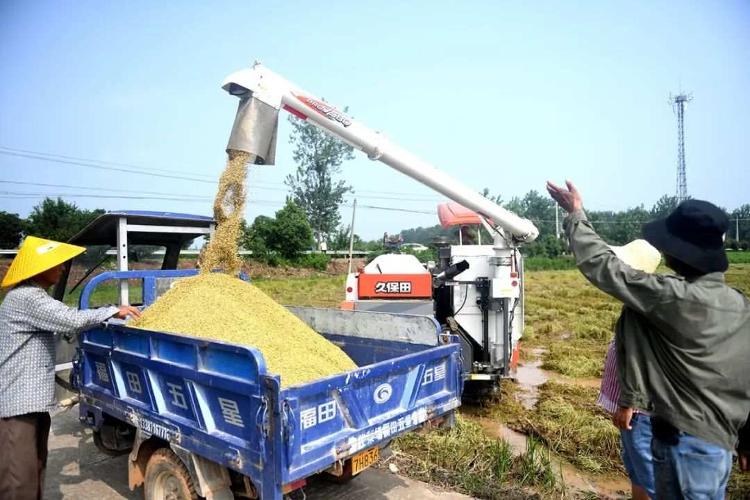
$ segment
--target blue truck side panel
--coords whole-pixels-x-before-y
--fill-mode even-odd
[[[279,376],[268,373],[262,354],[253,348],[173,334],[136,329],[113,321],[104,326],[82,333],[76,370],[78,387],[82,394],[81,419],[99,427],[105,417],[126,421],[138,429],[248,476],[265,499],[281,498],[282,486],[321,471],[368,448],[385,445],[391,439],[431,419],[449,414],[459,405],[462,383],[459,344],[423,346],[334,335],[328,336],[348,353],[361,368],[313,382],[281,389]],[[177,271],[141,271],[110,274],[109,280],[139,277],[147,282]],[[90,297],[90,290],[84,290],[82,297]]]
[[[282,417],[284,424],[281,479],[284,484],[300,479],[326,468],[336,461],[385,442],[431,419],[449,412],[458,406],[461,381],[461,367],[457,344],[425,349],[421,352],[374,364],[337,376],[281,391]]]

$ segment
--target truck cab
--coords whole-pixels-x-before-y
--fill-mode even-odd
[[[97,217],[67,242],[85,247],[88,251],[67,264],[62,278],[55,288],[53,295],[57,300],[64,300],[74,293],[95,273],[103,269],[123,271],[131,270],[131,263],[136,264],[132,268],[141,267],[140,262],[146,255],[152,260],[157,259],[161,261],[159,268],[163,270],[177,269],[181,252],[198,237],[210,237],[216,224],[212,217],[180,213],[146,211],[116,211],[108,212]],[[129,282],[122,282],[119,287],[115,304],[130,304]],[[113,267],[111,257],[115,258]],[[79,270],[84,270],[82,276]]]

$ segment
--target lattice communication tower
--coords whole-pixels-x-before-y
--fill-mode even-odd
[[[677,117],[678,135],[678,150],[677,171],[676,194],[679,203],[688,198],[687,189],[685,152],[684,122],[685,104],[692,100],[692,94],[687,94],[681,93],[675,96],[670,96],[670,101]]]

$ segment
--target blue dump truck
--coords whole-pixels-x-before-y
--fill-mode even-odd
[[[309,383],[282,388],[279,376],[268,371],[262,354],[254,348],[162,332],[140,330],[115,319],[81,334],[68,379],[80,398],[80,421],[93,429],[97,447],[111,454],[129,453],[128,471],[131,490],[143,484],[146,499],[205,497],[209,499],[250,498],[279,499],[304,487],[307,478],[322,472],[346,481],[374,463],[392,438],[426,425],[452,425],[454,410],[459,406],[463,384],[460,347],[456,336],[443,334],[432,317],[306,308],[290,308],[299,318],[343,349],[360,368]],[[209,220],[174,214],[121,212],[102,216],[71,241],[115,248],[120,269],[128,258],[128,241],[155,243],[154,234],[168,234],[173,245],[202,233],[196,228],[213,226]],[[147,307],[176,280],[196,274],[196,270],[178,270],[167,264],[160,270],[122,270],[100,273],[86,283],[80,295],[80,306],[87,309],[108,288],[128,300],[140,284],[140,305]],[[176,260],[167,247],[164,260]]]

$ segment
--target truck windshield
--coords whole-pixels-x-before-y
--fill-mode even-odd
[[[82,290],[92,278],[104,272],[117,270],[116,250],[108,246],[88,246],[87,251],[74,259],[72,263],[65,287],[64,302],[72,306],[78,306]],[[130,269],[160,269],[164,257],[165,247],[140,245],[130,245],[128,259]],[[89,307],[99,307],[119,303],[119,288],[116,280],[100,283],[90,298]],[[140,280],[130,280],[129,285],[130,304],[138,304],[142,302],[142,292]]]

